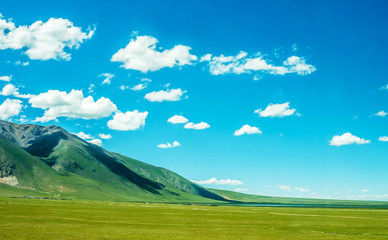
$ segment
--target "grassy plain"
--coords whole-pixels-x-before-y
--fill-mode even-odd
[[[267,207],[210,206],[113,202],[54,200],[0,198],[0,239],[46,239],[75,239],[79,240],[86,239],[221,239],[274,239],[278,240],[287,239],[383,239],[388,239],[388,209],[309,208]]]

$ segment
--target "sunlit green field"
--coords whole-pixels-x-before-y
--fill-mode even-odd
[[[352,209],[312,208],[248,207],[208,206],[161,204],[127,203],[82,201],[0,198],[0,239],[70,239],[74,240],[85,239],[234,239],[377,239],[388,239],[388,209]]]

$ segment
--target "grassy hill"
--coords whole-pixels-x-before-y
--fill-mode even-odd
[[[38,197],[42,196],[56,198],[128,201],[186,202],[206,202],[223,201],[223,198],[166,169],[153,166],[118,154],[112,153],[100,147],[85,141],[57,126],[21,125],[0,121],[0,196],[18,196],[22,195]]]

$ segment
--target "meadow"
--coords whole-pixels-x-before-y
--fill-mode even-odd
[[[388,239],[388,209],[310,208],[217,206],[145,203],[110,202],[12,198],[0,198],[0,239],[54,239],[58,240],[65,239],[209,239],[274,239],[278,240],[285,239]]]

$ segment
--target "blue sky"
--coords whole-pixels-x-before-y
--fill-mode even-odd
[[[371,3],[363,1],[220,1],[133,1],[90,1],[58,3],[47,1],[5,1],[1,4],[0,33],[0,118],[18,123],[32,123],[44,125],[58,124],[73,133],[84,133],[83,137],[110,150],[174,171],[205,186],[266,195],[327,198],[388,200],[387,174],[388,162],[388,104],[388,79],[385,73],[388,33],[386,26],[388,5],[382,1]]]

